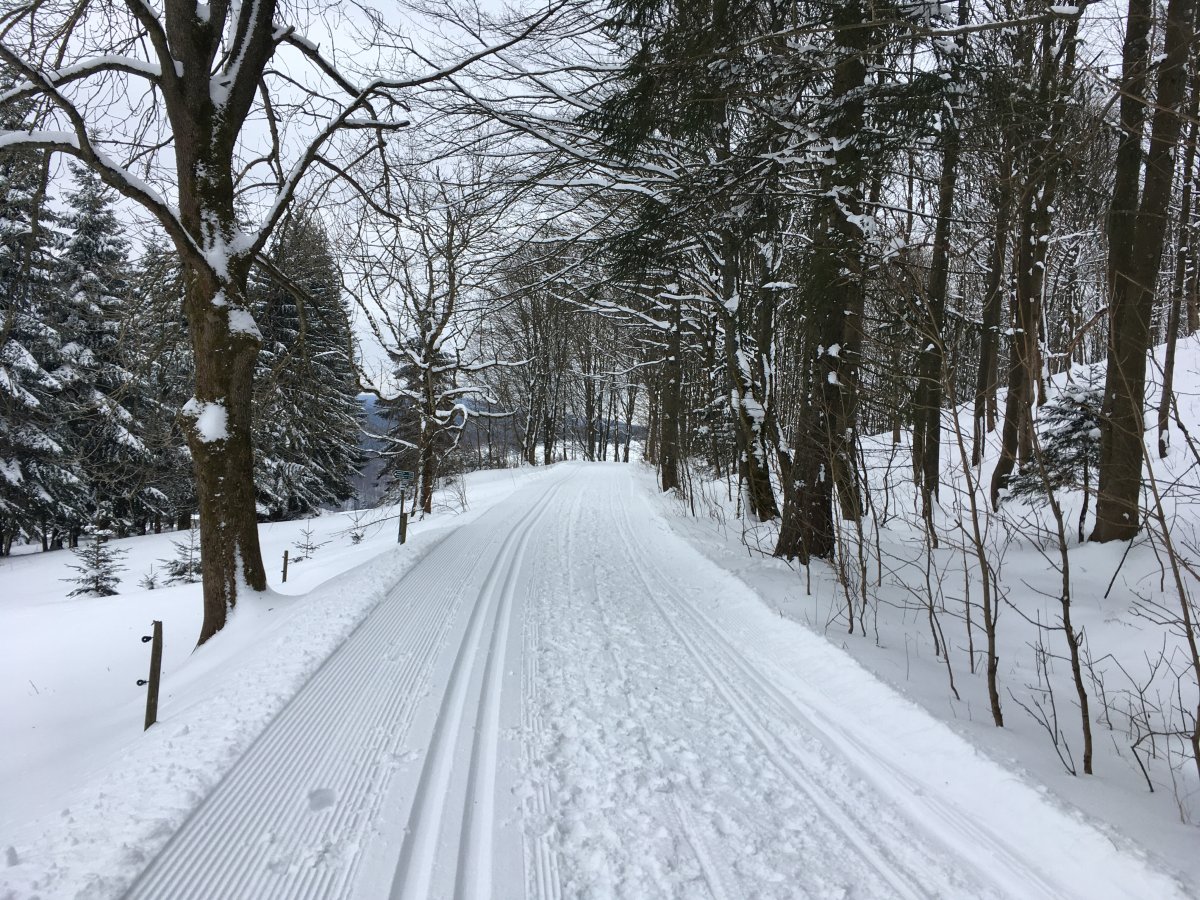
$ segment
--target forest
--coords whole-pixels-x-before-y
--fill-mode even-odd
[[[454,2],[375,7],[307,2],[5,0],[0,22],[0,552],[187,527],[198,513],[205,610],[201,644],[218,633],[241,595],[267,588],[257,524],[354,503],[356,477],[371,457],[383,477],[414,472],[413,512],[431,512],[435,486],[464,471],[576,459],[643,462],[690,513],[741,533],[749,551],[837,585],[825,628],[886,643],[888,623],[917,623],[957,698],[956,676],[982,682],[995,727],[1028,712],[1071,774],[1092,775],[1102,741],[1149,786],[1174,790],[1182,820],[1194,821],[1200,764],[1200,524],[1193,335],[1199,328],[1200,48],[1193,0],[1076,1],[551,0],[522,9]],[[1081,555],[1098,545],[1142,572],[1124,594],[1139,626],[1137,641],[1093,644],[1081,616]],[[1033,547],[1051,580],[1024,602],[1025,571],[1005,564],[1014,547]]]

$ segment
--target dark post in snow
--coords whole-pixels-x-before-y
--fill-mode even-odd
[[[285,549],[283,553],[282,570],[282,582],[286,584],[288,570],[289,554],[289,550]]]
[[[160,682],[163,638],[161,621],[155,619],[152,623],[153,629],[152,635],[143,636],[142,642],[152,641],[152,649],[149,676],[147,680],[138,679],[137,685],[148,685],[144,730],[148,730],[152,725],[156,724]]]
[[[402,490],[401,495],[400,511],[398,528],[398,543],[403,545],[406,541],[407,533],[408,514],[405,510],[405,492]]]

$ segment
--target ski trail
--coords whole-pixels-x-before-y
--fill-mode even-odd
[[[456,744],[470,741],[470,759],[459,843],[456,897],[489,898],[491,885],[491,830],[493,826],[496,763],[495,752],[499,729],[499,693],[504,661],[503,649],[511,626],[516,577],[535,524],[545,516],[562,483],[547,491],[541,502],[518,522],[505,540],[481,592],[481,600],[474,608],[465,641],[460,646],[416,792],[408,827],[408,835],[397,864],[391,894],[393,900],[418,900],[430,894],[439,855],[444,857],[449,849],[439,840],[448,802],[450,781],[455,772]],[[472,695],[478,704],[476,726],[468,736],[463,729]],[[483,667],[478,693],[473,692],[471,681],[482,661]],[[488,622],[492,631],[485,660],[480,659]]]
[[[535,835],[548,834],[551,853],[558,859],[565,896],[712,898],[822,896],[895,898],[993,896],[984,884],[963,875],[957,858],[856,783],[828,778],[827,761],[784,708],[731,665],[722,646],[709,643],[674,612],[679,592],[710,587],[686,560],[674,565],[644,517],[633,518],[631,481],[613,469],[599,469],[584,490],[586,513],[573,517],[556,551],[572,560],[539,604],[540,639],[546,656],[536,701],[545,733],[532,734],[530,792],[548,790],[549,808],[530,824]]]
[[[893,889],[897,896],[914,900],[923,896],[919,883],[911,875],[903,872],[886,856],[886,852],[847,811],[825,795],[825,789],[802,769],[814,767],[798,765],[794,747],[790,752],[782,740],[770,730],[769,723],[778,720],[777,710],[759,711],[760,698],[753,697],[752,686],[761,690],[761,683],[744,677],[748,674],[728,652],[711,640],[702,648],[697,636],[697,622],[693,618],[690,629],[685,629],[673,613],[687,602],[675,596],[672,587],[665,579],[651,577],[639,559],[639,552],[629,543],[628,534],[632,525],[626,504],[620,507],[624,527],[619,529],[631,567],[646,590],[647,597],[672,630],[690,657],[703,672],[772,762],[785,773],[797,789],[838,829],[845,839]],[[670,613],[660,598],[663,594],[676,600],[675,608]],[[743,676],[742,684],[738,685],[738,672]]]
[[[542,644],[542,622],[538,602],[527,602],[523,608],[523,671],[521,695],[521,719],[523,730],[520,777],[525,785],[523,809],[525,821],[522,834],[526,895],[547,900],[559,900],[562,896],[559,856],[554,849],[550,829],[533,824],[547,822],[552,810],[552,792],[548,782],[543,780],[531,785],[531,774],[536,771],[541,761],[538,752],[546,734],[542,711],[542,676],[539,651]],[[555,545],[558,559],[574,559],[572,542],[575,522],[584,499],[584,492],[576,491],[570,509],[562,515],[566,526],[555,530]]]
[[[926,714],[905,705],[821,642],[761,616],[750,592],[670,533],[626,466],[567,465],[451,535],[416,566],[316,673],[148,866],[127,896],[140,900],[398,900],[597,897],[675,900],[809,897],[843,899],[1128,897],[1138,863],[1120,858],[1085,890],[1064,878],[1054,858],[1097,836],[1039,798],[1010,807],[1021,814],[998,818],[947,787],[955,776],[992,793],[1029,788],[955,744],[933,754],[955,769],[932,777],[912,760],[911,735],[931,736]],[[1027,826],[1055,847],[1047,854],[1019,833]],[[886,707],[890,731],[884,741],[871,730]],[[839,675],[831,691],[809,658]],[[798,668],[789,644],[808,640]],[[843,686],[868,698],[844,703]]]
[[[145,870],[126,895],[130,898],[197,900],[353,897],[364,847],[372,840],[394,775],[407,765],[402,749],[424,697],[442,687],[433,676],[467,613],[466,634],[477,640],[495,604],[489,588],[507,571],[515,538],[526,537],[533,519],[551,506],[562,477],[521,492],[514,503],[491,512],[449,536],[402,581],[313,676]],[[509,531],[514,506],[518,508],[518,524]]]

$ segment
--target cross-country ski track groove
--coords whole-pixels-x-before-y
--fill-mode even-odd
[[[1022,823],[997,823],[882,751],[870,709],[852,711],[787,669],[803,669],[751,649],[768,641],[760,619],[728,613],[723,601],[754,602],[747,589],[672,533],[629,465],[562,465],[443,540],[402,579],[285,707],[149,864],[126,895],[134,900],[389,900],[612,897],[649,898],[974,898],[1129,897],[1143,870],[1123,856],[1097,880],[1108,893],[1084,893],[1008,832]],[[896,741],[927,730],[928,716],[902,711]],[[1046,805],[1036,810],[1043,832],[1060,830],[1063,813]]]
[[[513,551],[562,486],[560,481],[537,489],[537,502],[507,533],[484,530],[452,534],[404,579],[293,699],[136,882],[127,897],[209,900],[213,898],[322,898],[355,896],[354,880],[362,848],[355,843],[366,836],[377,817],[419,702],[430,693],[431,671],[453,628],[455,616],[481,569],[488,585],[513,562]],[[423,847],[440,816],[442,798],[424,789],[437,760],[431,749],[413,805],[417,828],[404,847],[417,866],[429,864],[428,854],[413,856],[412,845]],[[495,600],[492,591],[471,604],[468,626],[458,644],[458,659],[464,659],[471,635],[478,641]],[[447,567],[468,563],[458,585],[447,585]],[[447,692],[443,710],[464,680],[459,677]],[[488,547],[471,546],[480,533],[491,536]],[[326,856],[345,852],[345,865],[338,865]],[[404,879],[397,872],[397,887],[403,889]],[[439,716],[437,734],[446,728]]]

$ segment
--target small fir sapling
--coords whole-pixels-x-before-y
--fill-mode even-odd
[[[1091,493],[1092,473],[1098,467],[1100,452],[1100,425],[1104,386],[1100,374],[1089,369],[1075,380],[1066,384],[1049,399],[1039,413],[1038,430],[1041,465],[1035,460],[1025,464],[1009,483],[1005,498],[1025,497],[1034,503],[1045,502],[1046,492],[1065,488],[1082,490],[1083,500],[1079,522],[1079,532],[1081,541]]]
[[[167,560],[160,560],[166,570],[168,584],[198,583],[202,577],[201,557],[198,539],[198,522],[193,518],[186,541],[172,541],[176,549],[175,558]]]
[[[142,577],[139,581],[139,586],[144,590],[154,590],[159,587],[158,574],[152,564],[150,568]]]
[[[86,540],[72,551],[81,564],[67,566],[79,574],[72,578],[62,579],[77,586],[68,596],[90,595],[99,597],[116,595],[120,579],[116,573],[127,568],[119,563],[128,551],[115,549],[108,542],[114,533],[106,529],[90,526],[86,531]]]
[[[315,551],[327,543],[314,541],[313,521],[310,517],[306,522],[306,527],[300,531],[301,539],[293,544],[299,552],[291,559],[291,563],[297,563],[311,558]]]

